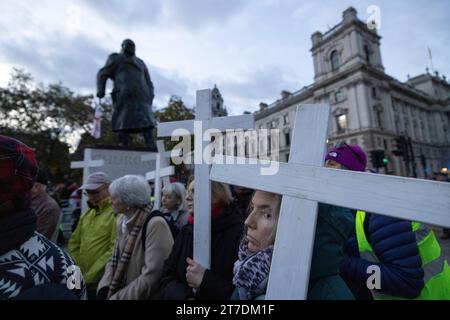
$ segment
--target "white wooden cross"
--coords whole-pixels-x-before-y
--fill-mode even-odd
[[[214,164],[211,171],[212,180],[280,194],[283,196],[266,299],[306,299],[307,294],[317,215],[318,202],[371,212],[398,218],[443,226],[450,227],[450,184],[417,179],[343,170],[332,169],[323,167],[326,144],[327,126],[330,112],[328,105],[306,105],[298,108],[291,149],[289,163],[279,163],[279,172],[275,175],[260,175],[261,164],[255,165],[224,165]],[[236,159],[231,163],[238,163]]]
[[[211,189],[209,177],[210,173],[210,165],[204,162],[202,158],[205,147],[211,142],[207,141],[203,141],[203,136],[206,130],[215,129],[223,133],[228,129],[252,129],[254,125],[253,115],[211,118],[211,89],[197,91],[196,97],[195,120],[181,121],[162,123],[158,124],[158,137],[162,137],[171,136],[175,130],[183,129],[185,133],[194,135],[195,192],[194,197],[195,206],[194,210],[196,215],[194,227],[194,260],[200,263],[206,268],[210,268],[211,228]]]
[[[145,177],[147,181],[154,180],[154,202],[153,209],[160,209],[161,199],[161,179],[164,185],[168,185],[170,181],[169,177],[174,174],[175,171],[173,166],[169,166],[170,164],[170,158],[172,154],[172,151],[165,151],[164,141],[161,140],[157,142],[158,153],[152,153],[147,155],[143,155],[141,158],[143,162],[148,161],[156,160],[155,170],[150,172],[146,173]]]
[[[84,150],[84,161],[71,162],[71,169],[83,169],[83,184],[87,181],[87,177],[94,172],[91,172],[91,168],[98,168],[104,166],[104,160],[93,160],[92,157],[92,150],[88,148]],[[85,195],[83,191],[82,196],[82,213],[84,213],[87,209],[87,200]]]

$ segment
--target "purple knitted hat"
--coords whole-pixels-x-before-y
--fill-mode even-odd
[[[340,164],[344,166],[348,169],[352,171],[365,171],[367,163],[367,158],[365,152],[357,145],[350,145],[344,144],[337,147],[332,148],[328,153],[325,160],[333,160]]]

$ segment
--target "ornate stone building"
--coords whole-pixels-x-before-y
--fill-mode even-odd
[[[222,96],[219,90],[216,85],[215,85],[211,92],[211,100],[212,116],[215,117],[219,117],[226,116],[229,114],[228,113],[225,106],[224,105],[224,101]]]
[[[381,56],[380,37],[375,30],[370,30],[365,23],[358,19],[356,10],[351,7],[344,11],[342,21],[326,33],[316,32],[312,35],[312,52],[315,76],[314,83],[293,93],[282,91],[280,99],[269,105],[261,102],[260,110],[255,113],[256,128],[280,128],[280,161],[288,161],[293,122],[296,108],[301,104],[329,103],[333,110],[328,129],[329,146],[344,141],[349,144],[360,144],[368,154],[368,169],[373,168],[370,158],[371,150],[383,150],[389,161],[388,166],[379,171],[406,176],[413,176],[415,171],[418,177],[424,177],[425,173],[435,172],[444,167],[450,167],[450,85],[445,78],[435,74],[426,73],[409,79],[405,84],[385,74]],[[396,148],[395,139],[401,135],[410,137],[414,158],[407,162],[403,158],[392,153]]]

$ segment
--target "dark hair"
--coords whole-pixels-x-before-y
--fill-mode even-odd
[[[36,182],[40,183],[44,185],[48,185],[49,182],[48,177],[47,171],[42,167],[39,167],[38,169],[38,173],[36,178]]]

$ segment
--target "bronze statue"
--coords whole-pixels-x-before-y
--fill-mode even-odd
[[[119,143],[122,146],[129,146],[129,135],[132,133],[143,133],[147,147],[152,151],[158,151],[153,140],[152,131],[154,127],[154,123],[152,119],[152,105],[154,97],[154,89],[149,72],[144,62],[135,55],[136,48],[135,43],[131,40],[127,39],[122,42],[122,49],[121,53],[114,53],[109,56],[105,65],[97,74],[97,97],[102,98],[105,96],[105,88],[107,80],[110,79],[114,81],[114,87],[111,93],[113,104],[112,127],[113,131],[118,133]]]

